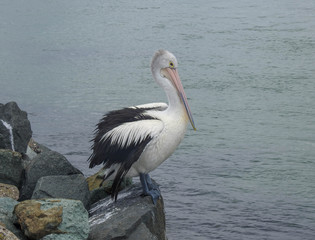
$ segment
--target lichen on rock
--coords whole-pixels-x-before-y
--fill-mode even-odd
[[[82,202],[78,200],[62,199],[41,199],[39,200],[27,200],[20,203],[15,206],[14,213],[17,222],[21,227],[25,235],[32,239],[40,239],[51,234],[56,235],[62,235],[64,239],[86,240],[89,233],[88,212],[84,207]],[[46,239],[51,239],[51,237],[47,237]]]
[[[14,211],[16,218],[17,223],[21,226],[21,228],[24,232],[25,235],[31,239],[39,239],[49,234],[54,233],[61,233],[63,232],[57,228],[61,224],[62,220],[63,209],[62,206],[55,206],[50,208],[46,210],[41,209],[41,203],[36,201],[31,200],[27,200],[20,203],[15,206]]]

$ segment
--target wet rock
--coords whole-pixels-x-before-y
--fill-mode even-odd
[[[32,135],[31,125],[27,117],[27,113],[21,110],[15,102],[10,102],[4,105],[0,103],[0,148],[5,149],[10,149],[22,153],[26,153],[27,145]],[[12,135],[13,139],[11,138],[10,127],[12,130]]]
[[[19,191],[17,187],[16,186],[2,183],[0,183],[0,198],[3,197],[7,197],[11,198],[15,200],[18,200],[19,196]]]
[[[14,221],[13,212],[15,205],[19,203],[15,200],[11,198],[3,197],[4,198],[0,198],[0,225],[4,226],[5,227],[12,232],[21,240],[22,240],[26,239],[19,229],[13,224]]]
[[[141,184],[136,184],[124,190],[119,194],[117,202],[114,202],[108,197],[92,205],[92,206],[89,212],[90,216],[89,221],[90,221],[91,231],[89,236],[89,240],[128,239],[147,240],[151,239],[162,240],[166,240],[165,231],[165,216],[163,199],[158,199],[156,206],[152,202],[151,197],[141,197],[142,189]]]
[[[4,227],[0,225],[0,240],[18,240],[20,239],[16,237],[18,236],[16,236],[10,231]]]
[[[83,202],[86,209],[89,205],[90,194],[87,183],[83,175],[79,174],[74,175],[52,176],[48,176],[40,178],[37,183],[32,196],[32,199],[49,198],[62,198],[79,200]]]
[[[0,182],[13,185],[19,187],[21,183],[22,175],[23,170],[22,157],[20,153],[12,151],[13,150],[4,149],[0,149]]]
[[[25,175],[23,181],[22,187],[20,190],[20,200],[25,200],[31,198],[35,187],[38,180],[42,177],[47,176],[60,175],[64,175],[83,174],[79,170],[72,166],[68,160],[64,156],[59,153],[50,150],[42,147],[43,151],[35,156],[28,165],[25,170]]]
[[[46,230],[45,234],[41,239],[47,240],[50,239],[59,240],[65,239],[69,240],[73,239],[78,240],[86,240],[88,236],[89,232],[88,214],[81,201],[76,200],[62,199],[42,199],[40,200],[28,200],[21,203],[27,202],[26,206],[27,205],[33,206],[33,207],[37,213],[36,218],[31,216],[26,218],[23,222],[19,223],[22,225],[26,221],[28,221],[30,227],[32,225],[31,220],[37,225],[43,226]],[[52,218],[52,224],[45,225],[43,220],[41,216],[47,215],[48,211],[54,212],[54,218]],[[14,214],[17,214],[17,205],[14,211]],[[24,211],[25,213],[34,211]],[[47,230],[51,231],[48,235],[47,233],[49,232]],[[39,235],[35,235],[36,237],[40,237]],[[39,239],[41,238],[31,238],[34,239]],[[60,215],[62,220],[60,222]],[[61,209],[61,216],[60,214],[60,208]],[[27,234],[27,231],[24,233]]]

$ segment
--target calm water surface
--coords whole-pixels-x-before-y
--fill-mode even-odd
[[[167,235],[172,239],[315,239],[315,64],[315,2],[311,0],[248,1],[147,1],[77,1],[1,0],[0,5],[0,102],[17,101],[20,107],[29,113],[34,139],[65,155],[71,162],[88,176],[94,173],[96,169],[89,170],[86,160],[90,154],[90,141],[94,126],[105,112],[117,108],[144,103],[165,101],[165,95],[152,79],[149,67],[150,60],[155,50],[162,48],[172,51],[180,61],[179,71],[195,120],[198,131],[194,131],[189,127],[186,137],[174,155],[151,174],[160,183],[166,207]]]

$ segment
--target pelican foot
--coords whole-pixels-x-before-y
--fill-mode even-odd
[[[159,199],[161,195],[158,185],[152,182],[152,181],[148,174],[142,174],[141,172],[140,176],[140,180],[142,185],[143,191],[142,195],[147,196],[151,196],[152,200],[154,204],[155,206],[158,199]]]
[[[152,201],[155,206],[157,202],[157,201],[160,197],[161,195],[159,191],[157,190],[151,190],[148,192],[143,192],[142,195],[145,196],[151,196]]]

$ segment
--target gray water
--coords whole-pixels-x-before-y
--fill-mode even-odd
[[[193,131],[189,126],[185,139],[177,150],[168,160],[152,173],[152,177],[160,184],[166,207],[167,234],[170,239],[315,239],[315,27],[315,0],[219,1],[155,1],[149,0],[127,1],[79,1],[1,0],[0,8],[0,102],[17,101],[20,107],[29,113],[35,140],[65,155],[71,162],[88,176],[94,173],[97,169],[88,169],[87,159],[90,154],[90,139],[95,125],[106,111],[143,103],[166,101],[165,95],[152,79],[149,66],[154,51],[160,48],[168,49],[178,57],[179,71],[193,114],[198,131]]]

